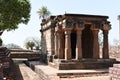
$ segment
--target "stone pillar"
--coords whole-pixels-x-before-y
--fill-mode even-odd
[[[66,31],[65,32],[65,60],[70,60],[71,58],[71,40],[70,36],[71,32],[72,31],[68,30]]]
[[[63,43],[63,31],[57,33],[59,34],[58,37],[58,57],[59,59],[63,59],[64,57],[62,56],[64,56],[63,52],[64,54]]]
[[[109,53],[108,40],[108,30],[103,30],[103,59],[109,59]]]
[[[77,28],[77,37],[76,50],[76,60],[78,60],[82,58],[82,43],[81,36],[83,28],[82,30],[82,28],[78,30]]]
[[[94,59],[98,59],[99,57],[99,48],[98,35],[99,29],[94,28],[93,30],[92,28],[93,36],[93,57]]]
[[[51,29],[51,55],[54,55],[55,53],[55,49],[54,42],[55,38],[54,40],[55,36],[54,34],[55,30],[53,26]]]
[[[103,32],[103,59],[109,59],[109,51],[108,38],[108,33],[111,28],[111,25],[107,23],[106,23],[104,24],[103,25],[103,30],[102,28]]]
[[[58,33],[56,31],[55,36],[55,56],[58,57]]]

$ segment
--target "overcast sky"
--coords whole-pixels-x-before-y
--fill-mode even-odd
[[[38,15],[37,12],[42,6],[46,6],[50,12],[51,12],[53,16],[54,15],[64,14],[65,12],[68,13],[84,14],[101,15],[109,16],[109,21],[111,22],[112,28],[109,33],[109,40],[110,44],[114,43],[113,41],[114,39],[118,40],[119,38],[119,26],[118,22],[117,17],[120,13],[120,0],[30,0],[32,9],[31,10],[31,17],[29,22],[28,25],[20,24],[18,29],[17,29],[14,31],[7,32],[5,31],[2,36],[2,37],[4,44],[6,44],[13,43],[18,45],[22,47],[24,46],[24,42],[26,38],[31,37],[36,37],[40,38],[41,35],[40,34],[39,29],[40,31],[40,26],[41,20],[40,20]]]

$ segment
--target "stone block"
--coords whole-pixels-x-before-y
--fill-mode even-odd
[[[111,80],[120,80],[120,64],[114,64],[112,68],[109,68],[109,74],[111,78]]]

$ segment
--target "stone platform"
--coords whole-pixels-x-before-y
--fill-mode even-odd
[[[58,59],[54,60],[52,61],[54,62],[49,62],[49,64],[50,66],[60,70],[68,70],[72,69],[70,70],[75,69],[102,69],[112,67],[114,63],[119,63],[114,59],[88,59],[74,60],[69,60],[71,61],[67,60],[69,61],[61,60],[56,60]]]
[[[47,65],[35,65],[35,71],[39,76],[41,80],[63,80],[61,79],[65,80],[63,79],[67,80],[71,80],[71,78],[75,78],[74,80],[76,80],[76,78],[81,78],[83,79],[81,80],[84,80],[83,77],[85,78],[88,77],[97,77],[108,76],[108,69],[87,69],[73,70],[59,70],[54,68]]]

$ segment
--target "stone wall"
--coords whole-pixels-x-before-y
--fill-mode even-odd
[[[11,54],[10,57],[13,58],[31,58],[40,57],[40,54]]]
[[[31,58],[40,57],[41,51],[40,50],[36,50],[32,51],[34,50],[30,50],[18,49],[11,49],[10,52],[10,57],[13,58]]]
[[[114,64],[113,67],[109,68],[109,70],[110,80],[120,80],[120,64]]]
[[[42,36],[41,39],[42,39],[41,41],[42,49],[41,47],[42,53],[47,53],[51,54],[51,29],[48,30],[44,31]]]

